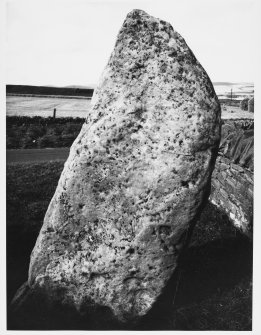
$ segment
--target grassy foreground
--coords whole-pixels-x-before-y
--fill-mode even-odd
[[[146,317],[133,329],[154,330],[251,330],[252,320],[252,244],[241,235],[232,225],[226,216],[209,203],[204,210],[194,231],[190,245],[181,257],[179,266],[162,295]],[[7,302],[9,303],[17,289],[27,280],[30,254],[42,224],[45,212],[54,193],[64,163],[58,161],[29,164],[15,164],[7,166]],[[107,324],[95,324],[95,320],[89,320],[85,329],[109,329]],[[9,330],[13,326],[9,324]]]

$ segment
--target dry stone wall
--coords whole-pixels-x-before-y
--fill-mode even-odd
[[[251,236],[252,231],[253,213],[253,172],[243,168],[239,165],[231,163],[231,160],[225,157],[219,156],[216,162],[215,169],[212,176],[212,191],[210,196],[210,200],[213,204],[222,209],[226,212],[236,227],[249,236]]]
[[[222,125],[222,137],[219,154],[212,177],[212,189],[210,197],[210,201],[215,205],[225,211],[237,228],[250,237],[252,236],[253,220],[253,171],[254,163],[253,159],[254,153],[253,149],[254,141],[254,124],[253,120],[238,120],[234,121],[228,120]]]

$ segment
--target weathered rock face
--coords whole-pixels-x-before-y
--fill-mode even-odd
[[[119,33],[115,47],[92,100],[92,108],[78,137],[73,144],[58,185],[45,217],[44,223],[31,256],[29,275],[29,285],[32,289],[44,291],[51,301],[56,301],[73,306],[81,312],[89,304],[108,306],[117,318],[124,321],[134,319],[145,314],[149,310],[170,277],[177,264],[177,258],[187,230],[194,221],[207,195],[219,143],[220,131],[220,106],[208,76],[182,38],[169,24],[135,9],[127,17]]]

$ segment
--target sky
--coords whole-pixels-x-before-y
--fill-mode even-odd
[[[6,84],[68,86],[72,85],[81,86],[91,86],[96,85],[113,49],[118,32],[128,12],[135,8],[142,9],[149,14],[169,22],[185,39],[188,45],[213,81],[246,82],[253,82],[255,73],[255,20],[257,0],[159,0],[155,1],[147,0],[141,1],[107,0],[6,0]]]

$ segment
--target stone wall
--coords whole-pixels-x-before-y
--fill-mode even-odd
[[[250,120],[246,121],[238,120],[225,122],[222,128],[222,138],[218,157],[216,163],[215,169],[212,175],[212,189],[210,197],[210,201],[219,208],[226,212],[235,226],[250,237],[252,235],[253,217],[253,151],[254,133],[253,129],[254,123]]]
[[[247,235],[251,236],[253,216],[253,172],[243,168],[239,165],[231,163],[229,159],[225,157],[219,156],[216,162],[216,166],[212,176],[212,189],[210,197],[210,201],[219,208],[220,208],[227,213],[234,225]]]

